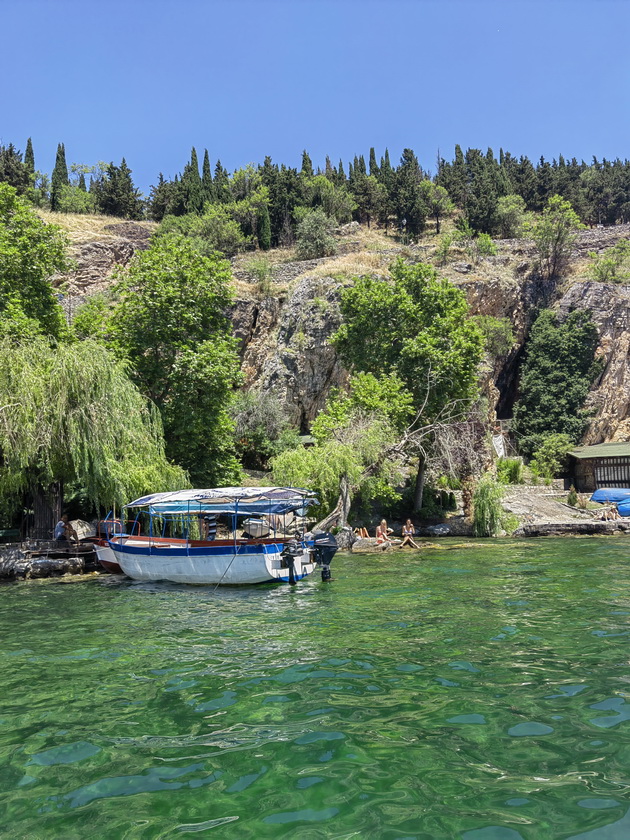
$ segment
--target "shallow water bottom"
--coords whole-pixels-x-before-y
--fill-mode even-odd
[[[323,584],[316,575],[298,585],[216,590],[164,584],[142,584],[115,577],[21,583],[0,587],[0,819],[2,837],[44,840],[92,837],[131,840],[196,836],[227,838],[415,838],[419,840],[625,840],[630,837],[630,567],[627,537],[528,541],[445,541],[429,551],[337,556],[332,584]]]

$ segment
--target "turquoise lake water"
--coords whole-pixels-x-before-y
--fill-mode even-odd
[[[111,576],[16,583],[0,586],[0,837],[32,840],[199,838],[355,838],[437,840],[629,840],[630,829],[630,541],[625,537],[518,541],[442,542],[437,550],[365,556],[338,555],[333,564],[334,582],[324,585],[317,574],[296,586],[219,589],[137,583]]]

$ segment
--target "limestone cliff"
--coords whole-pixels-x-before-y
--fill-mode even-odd
[[[282,400],[292,421],[306,432],[333,387],[343,386],[348,376],[328,341],[340,323],[339,300],[342,287],[360,272],[386,276],[388,264],[397,256],[413,262],[432,258],[433,246],[425,242],[417,246],[401,247],[382,235],[360,229],[355,223],[342,232],[340,254],[335,260],[281,261],[286,255],[272,255],[272,277],[264,292],[248,272],[245,258],[234,260],[236,299],[230,313],[239,345],[246,387],[273,392]],[[630,225],[581,232],[567,274],[552,285],[541,283],[535,272],[532,243],[521,240],[499,241],[497,255],[470,264],[463,255],[439,270],[465,291],[472,313],[511,319],[516,342],[508,354],[485,368],[483,387],[501,416],[509,416],[517,388],[518,365],[531,322],[540,306],[552,305],[562,315],[574,309],[589,309],[600,333],[599,352],[606,364],[588,399],[595,414],[585,437],[585,443],[630,438],[630,371],[627,359],[630,347],[630,285],[597,283],[586,278],[587,255],[592,251],[601,252],[622,237],[630,237]],[[101,227],[97,236],[74,237],[75,272],[63,279],[68,294],[78,300],[108,285],[114,266],[127,264],[137,249],[146,248],[152,225],[114,222]]]

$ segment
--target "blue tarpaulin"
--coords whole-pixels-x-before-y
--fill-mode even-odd
[[[600,488],[593,493],[591,497],[591,501],[599,503],[617,503],[625,501],[630,501],[630,488]]]

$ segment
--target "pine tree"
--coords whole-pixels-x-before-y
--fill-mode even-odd
[[[52,175],[51,184],[51,210],[55,211],[58,209],[60,196],[62,187],[69,184],[68,171],[65,154],[65,149],[64,144],[60,143],[57,149],[55,165]]]
[[[204,149],[204,157],[202,171],[202,191],[204,202],[208,203],[212,203],[214,196],[214,192],[212,175],[209,158],[208,150]]]
[[[24,163],[28,169],[28,170],[33,176],[35,172],[34,155],[32,141],[30,136],[27,141],[26,150],[24,156]]]

